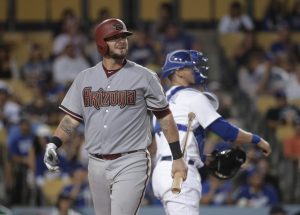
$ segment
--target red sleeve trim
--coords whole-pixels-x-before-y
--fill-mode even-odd
[[[60,109],[71,117],[80,122],[84,121],[83,120],[83,117],[71,111],[65,107],[61,105],[59,107]]]
[[[161,111],[165,110],[169,108],[169,104],[167,105],[166,106],[162,108],[158,108],[147,106],[147,109],[151,111]]]
[[[161,111],[152,111],[152,112],[155,116],[158,120],[159,119],[163,118],[172,112],[170,110],[169,108]]]

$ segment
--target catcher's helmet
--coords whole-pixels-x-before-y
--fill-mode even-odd
[[[246,155],[245,151],[239,148],[229,148],[231,149],[221,150],[223,151],[214,150],[211,155],[212,157],[212,161],[211,161],[206,165],[212,174],[216,177],[223,180],[231,178],[237,173],[241,166],[246,160]]]
[[[126,26],[122,20],[114,18],[109,19],[105,20],[98,25],[96,26],[95,33],[95,37],[96,43],[98,47],[99,52],[103,55],[104,55],[107,53],[108,49],[108,47],[106,43],[106,40],[114,36],[116,36],[120,34],[125,34],[128,36],[132,35],[132,32],[128,31]]]
[[[207,78],[203,73],[205,73],[208,71],[208,67],[204,65],[207,61],[207,59],[202,53],[195,50],[177,50],[167,54],[166,59],[164,65],[162,69],[161,77],[166,78],[172,74],[177,70],[179,70],[185,68],[190,68],[193,70],[196,83],[197,84],[203,84]]]

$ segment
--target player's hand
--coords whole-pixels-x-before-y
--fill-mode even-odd
[[[172,177],[173,179],[175,175],[182,178],[184,182],[184,180],[186,180],[188,168],[187,165],[183,159],[184,158],[179,158],[181,159],[173,160],[172,167]]]
[[[46,147],[46,149],[44,157],[44,162],[47,167],[50,171],[58,171],[59,169],[58,162],[59,164],[58,156],[56,150],[57,149],[56,145],[52,143],[48,143]]]
[[[261,141],[256,145],[264,152],[262,153],[266,156],[269,156],[270,155],[272,151],[270,145],[267,141],[262,138],[261,137]]]

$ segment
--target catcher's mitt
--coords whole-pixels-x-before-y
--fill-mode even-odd
[[[240,168],[242,164],[246,161],[246,155],[245,151],[239,148],[230,148],[232,149],[228,149],[221,151],[214,150],[210,156],[210,160],[206,165],[212,174],[216,177],[220,179],[224,180],[234,177],[237,172]]]

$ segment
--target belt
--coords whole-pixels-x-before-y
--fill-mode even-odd
[[[172,161],[172,156],[164,156],[160,158],[162,159],[160,160],[165,161]],[[194,165],[195,163],[195,161],[191,159],[189,159],[188,162],[189,165]]]
[[[99,159],[108,160],[114,160],[125,155],[133,153],[140,151],[141,150],[134,150],[132,151],[127,152],[123,153],[109,154],[93,154],[89,153],[94,157],[95,157]]]

